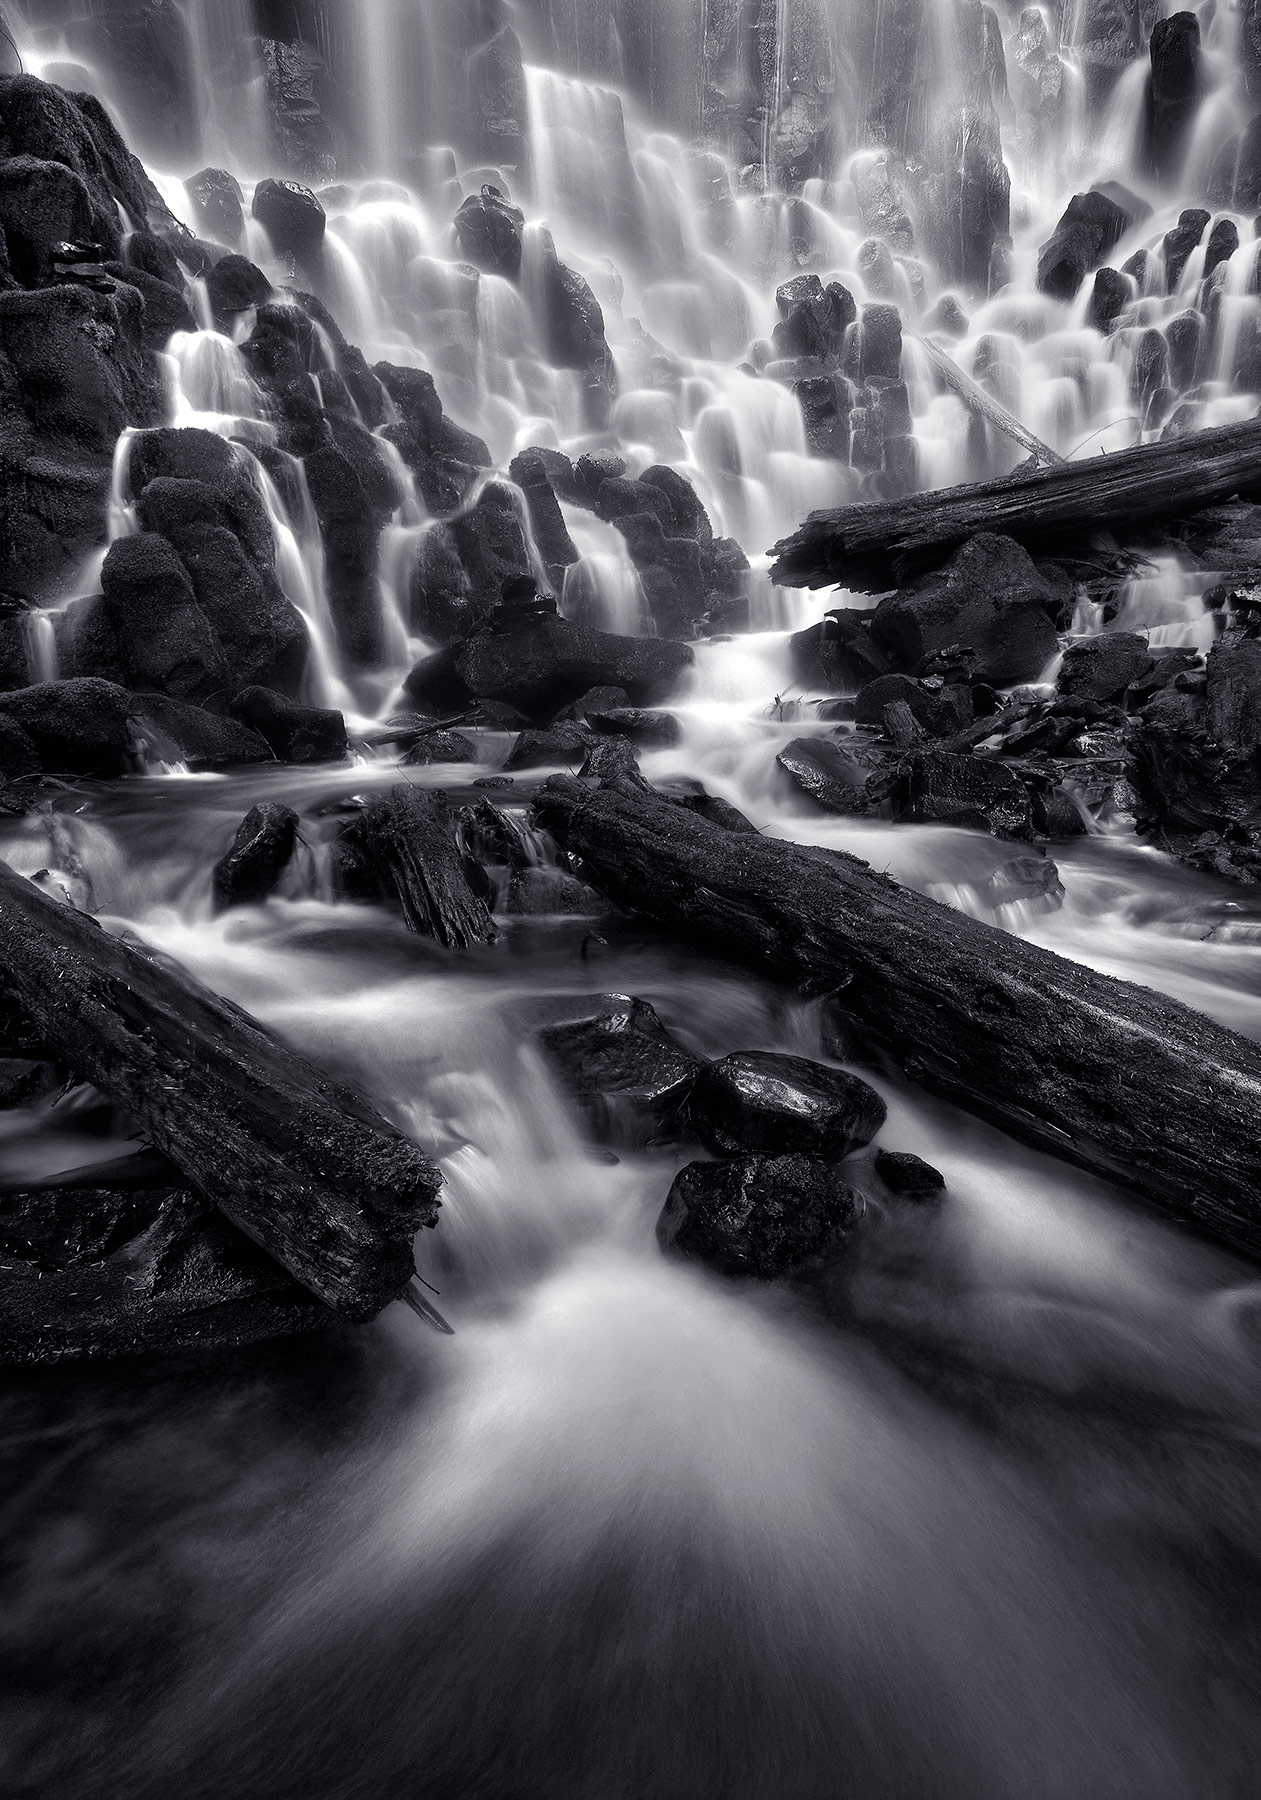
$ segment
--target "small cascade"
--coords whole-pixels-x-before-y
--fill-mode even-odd
[[[342,674],[336,647],[337,638],[325,587],[323,547],[318,522],[300,462],[294,462],[289,476],[300,498],[297,520],[291,519],[276,483],[256,458],[248,457],[249,469],[266,509],[275,542],[277,576],[287,599],[302,618],[312,647],[308,670],[309,699],[314,704],[350,712],[356,711],[352,691]]]
[[[56,681],[60,673],[54,614],[49,609],[32,608],[21,615],[26,648],[29,680],[33,684]]]

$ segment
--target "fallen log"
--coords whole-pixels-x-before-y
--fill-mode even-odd
[[[535,801],[536,819],[582,863],[585,876],[622,905],[817,995],[835,992],[865,1053],[894,1063],[913,1081],[1025,1142],[1135,1190],[1161,1209],[1233,1249],[1261,1258],[1261,1046],[1152,990],[1102,975],[908,890],[849,855],[720,829],[624,774],[602,786],[564,775],[551,778]]]
[[[456,837],[456,819],[443,792],[402,783],[383,794],[371,794],[343,836],[343,854],[350,859],[342,871],[343,882],[351,893],[375,890],[377,895],[398,904],[409,930],[433,938],[449,949],[494,942],[496,928],[486,903],[472,889]]]
[[[915,494],[886,502],[858,504],[812,513],[798,530],[773,548],[772,580],[781,585],[812,588],[836,584],[860,591],[883,592],[940,563],[975,533],[992,532],[1014,538],[1031,551],[1061,554],[1101,531],[1118,531],[1183,517],[1235,495],[1254,496],[1261,492],[1261,418],[1240,423],[973,485]]]
[[[1028,429],[983,387],[962,370],[949,354],[929,339],[904,331],[920,349],[941,381],[967,408],[1001,433],[1009,437],[1032,456],[1035,463],[1050,466],[1062,465],[1066,460]]]
[[[95,920],[49,898],[31,882],[0,863],[0,985],[74,1071],[123,1108],[147,1140],[177,1166],[185,1180],[311,1292],[344,1318],[361,1323],[404,1294],[413,1272],[412,1239],[418,1228],[436,1223],[440,1175],[416,1145],[377,1115],[363,1096],[331,1079],[228,1002],[104,930]]]

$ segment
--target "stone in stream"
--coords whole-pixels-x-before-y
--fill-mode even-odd
[[[240,316],[270,300],[274,292],[271,282],[253,263],[243,256],[233,253],[217,262],[206,277],[206,291],[212,314],[220,329],[231,330]]]
[[[1074,195],[1050,239],[1040,247],[1036,281],[1040,292],[1065,301],[1073,300],[1087,273],[1108,256],[1130,227],[1149,213],[1150,209],[1113,183],[1107,188]]]
[[[770,1052],[738,1052],[708,1065],[697,1077],[688,1107],[693,1128],[705,1146],[719,1156],[753,1152],[772,1157],[798,1153],[833,1162],[868,1144],[884,1124],[887,1108],[878,1092],[857,1076],[802,1057]]]
[[[343,715],[336,710],[307,706],[260,686],[254,686],[237,693],[228,708],[230,715],[242,721],[265,740],[277,760],[288,763],[340,762],[346,760],[350,750]]]
[[[675,1138],[684,1128],[687,1102],[695,1079],[704,1064],[671,1036],[649,1002],[626,995],[585,996],[562,1004],[569,1016],[541,1026],[536,1034],[541,1048],[584,1113],[596,1139],[634,1147]]]
[[[870,628],[871,616],[840,609],[829,614],[819,623],[794,634],[789,641],[795,679],[807,688],[843,693],[854,693],[866,683],[888,672],[889,664],[885,655],[873,641]]]
[[[915,674],[924,657],[955,645],[976,650],[975,679],[1001,686],[1037,680],[1059,647],[1053,617],[1059,603],[1055,588],[1041,575],[1027,551],[1013,539],[990,533],[977,533],[940,568],[922,576],[880,601],[870,626],[874,644],[896,669]]]
[[[1142,679],[1152,667],[1152,659],[1146,639],[1134,633],[1117,632],[1078,640],[1066,648],[1056,682],[1057,690],[1067,697],[1098,702],[1116,699],[1134,682]]]
[[[875,1172],[884,1185],[897,1195],[920,1199],[939,1194],[945,1187],[945,1179],[937,1169],[912,1153],[896,1152],[882,1149],[877,1151],[874,1161]]]
[[[1162,241],[1165,269],[1166,291],[1172,294],[1178,287],[1183,272],[1194,250],[1198,247],[1210,222],[1211,214],[1201,207],[1182,210],[1176,225],[1167,232]]]
[[[1021,903],[1043,912],[1058,910],[1062,906],[1065,890],[1057,865],[1050,857],[1029,855],[1016,858],[1000,866],[989,878],[982,891],[987,904],[993,907],[1016,903]]]
[[[238,720],[162,695],[141,694],[134,698],[133,729],[146,763],[182,764],[192,773],[214,772],[276,760],[264,738]]]
[[[462,255],[478,268],[516,282],[521,272],[524,213],[510,202],[496,186],[485,184],[478,195],[471,195],[464,202],[455,216],[454,227]]]
[[[657,1239],[663,1251],[703,1262],[725,1276],[774,1280],[816,1263],[838,1257],[865,1213],[864,1197],[846,1184],[839,1169],[820,1160],[797,1154],[778,1157],[749,1156],[716,1162],[696,1161],[686,1166],[675,1179],[657,1224]]]
[[[207,236],[224,245],[237,245],[244,233],[245,227],[243,191],[235,177],[225,170],[208,167],[186,179],[184,185],[198,225]]]
[[[1002,837],[1026,838],[1034,834],[1029,794],[1017,774],[997,760],[930,748],[911,753],[902,763],[892,795],[894,819],[906,823],[936,823],[981,829]]]
[[[261,902],[274,890],[294,852],[299,824],[298,814],[280,802],[263,802],[251,808],[239,826],[230,849],[215,866],[212,879],[216,911]]]
[[[583,724],[570,720],[557,722],[543,729],[528,729],[520,733],[511,748],[503,766],[509,772],[543,767],[575,767],[580,765],[588,754],[594,741],[592,732]]]
[[[498,700],[518,708],[537,724],[545,724],[563,707],[597,686],[621,686],[636,705],[667,699],[693,661],[688,645],[659,639],[624,637],[569,623],[554,612],[522,618],[500,607],[491,617],[486,627],[464,642],[433,653],[415,666],[404,684],[409,695],[419,705],[440,711],[459,710],[478,700]]]
[[[407,765],[427,765],[447,763],[471,763],[477,760],[476,749],[471,740],[461,733],[449,730],[432,730],[419,735],[402,757],[401,762]]]
[[[682,743],[683,731],[681,723],[672,713],[644,708],[616,707],[608,710],[586,712],[586,720],[593,730],[606,736],[622,736],[645,748],[672,748]]]
[[[878,754],[857,745],[857,741],[811,736],[794,739],[777,755],[776,762],[799,788],[827,810],[847,816],[861,815],[868,810],[872,802],[867,786],[869,777],[882,766],[883,760]]]
[[[323,205],[312,191],[293,181],[269,179],[259,183],[255,191],[251,208],[252,216],[266,231],[277,254],[291,256],[300,261],[309,261],[321,250],[325,238],[326,217]]]
[[[1087,324],[1104,334],[1109,333],[1119,316],[1134,295],[1134,285],[1126,275],[1106,265],[1096,271],[1087,314]]]
[[[886,706],[900,702],[907,705],[916,722],[930,735],[948,738],[972,725],[974,714],[971,687],[960,683],[930,685],[903,674],[891,674],[879,677],[863,686],[855,697],[854,720],[859,725],[879,726],[883,721]]]
[[[222,693],[230,677],[222,646],[195,596],[189,576],[175,549],[160,535],[146,532],[118,539],[109,550],[100,575],[105,607],[125,655],[131,684],[195,701]]]

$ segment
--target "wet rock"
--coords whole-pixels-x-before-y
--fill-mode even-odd
[[[949,736],[966,729],[973,721],[973,706],[970,686],[959,683],[931,687],[904,674],[888,674],[866,684],[855,697],[854,720],[858,725],[879,726],[884,722],[886,706],[904,703],[919,726],[933,736]]]
[[[562,1006],[564,1016],[539,1028],[538,1044],[573,1098],[578,1101],[597,1140],[635,1147],[676,1137],[684,1129],[686,1104],[702,1062],[671,1037],[650,1003],[627,995],[586,996]]]
[[[843,376],[834,374],[803,379],[793,383],[793,391],[802,412],[808,449],[811,455],[841,462],[849,462],[851,441],[851,401],[849,384]]]
[[[235,176],[222,169],[208,167],[187,179],[184,184],[198,227],[210,239],[226,246],[235,246],[240,242],[245,230],[244,194]]]
[[[558,590],[563,584],[565,570],[578,560],[578,553],[565,523],[560,504],[548,474],[544,458],[535,450],[527,450],[513,458],[509,468],[510,477],[521,489],[525,497],[535,543],[551,582]]]
[[[791,636],[790,647],[794,677],[806,689],[821,689],[836,693],[854,693],[866,683],[888,672],[888,660],[872,639],[869,615],[862,615],[842,609],[825,616],[823,621]]]
[[[1133,633],[1108,633],[1101,636],[1079,640],[1066,648],[1056,683],[1058,692],[1069,697],[1098,702],[1117,698],[1134,682],[1140,680],[1151,667],[1151,656],[1145,639]]]
[[[846,816],[857,816],[867,812],[871,803],[867,785],[869,776],[880,766],[880,759],[861,749],[852,741],[843,741],[828,737],[802,737],[792,741],[777,755],[776,762],[799,788],[827,810]]]
[[[900,822],[935,823],[980,829],[1001,837],[1028,838],[1034,833],[1029,794],[1017,775],[998,760],[934,749],[913,752],[901,765],[892,795],[894,818]]]
[[[225,693],[231,677],[218,638],[197,601],[187,571],[173,547],[156,533],[143,533],[115,541],[100,572],[106,610],[125,656],[134,686],[197,701]]]
[[[140,694],[133,698],[133,729],[146,765],[159,761],[170,766],[181,764],[193,773],[213,772],[274,761],[272,753],[261,736],[238,721],[163,694]]]
[[[294,852],[299,825],[298,814],[280,802],[263,802],[248,811],[237,830],[231,847],[215,866],[212,879],[216,910],[259,903],[273,892]]]
[[[1225,218],[1217,221],[1211,230],[1206,248],[1203,275],[1206,281],[1220,265],[1229,261],[1238,249],[1240,241],[1238,227],[1233,219]]]
[[[506,580],[529,574],[530,560],[521,519],[513,495],[501,482],[487,482],[473,507],[449,522],[444,531],[464,577],[457,587],[446,587],[444,603],[440,603],[431,572],[426,579],[424,559],[418,561],[415,594],[417,614],[439,641],[467,635],[483,626],[499,604]]]
[[[1086,322],[1101,333],[1108,334],[1133,295],[1133,287],[1129,278],[1111,267],[1104,267],[1096,271]]]
[[[409,766],[425,766],[439,764],[475,763],[477,759],[476,749],[471,739],[459,732],[446,730],[425,731],[408,749],[400,761]]]
[[[259,44],[264,69],[264,91],[272,139],[284,166],[295,174],[314,179],[327,179],[335,170],[334,135],[323,113],[329,76],[323,59],[311,44],[300,41],[281,41],[264,35]]]
[[[1168,377],[1175,391],[1183,392],[1196,382],[1204,327],[1203,316],[1195,309],[1177,315],[1166,324],[1164,331],[1168,354]]]
[[[1147,151],[1152,171],[1164,178],[1173,178],[1179,171],[1185,151],[1188,134],[1198,106],[1201,90],[1200,25],[1193,12],[1181,12],[1157,20],[1152,29],[1149,49],[1151,70],[1146,96],[1145,118]]]
[[[777,289],[776,299],[780,320],[774,329],[774,342],[778,354],[785,358],[809,358],[832,364],[839,363],[844,355],[846,332],[858,317],[853,295],[839,283],[833,282],[825,288],[817,274],[797,276]]]
[[[438,652],[417,664],[405,682],[408,694],[421,705],[441,710],[462,708],[477,700],[498,700],[515,707],[536,723],[546,723],[562,708],[596,686],[621,686],[637,705],[668,698],[693,660],[688,646],[659,639],[626,638],[572,624],[555,616],[524,620],[502,619],[495,613],[486,628],[462,644]]]
[[[901,317],[897,307],[888,303],[863,305],[858,336],[860,377],[864,382],[878,377],[898,381],[901,373],[902,339]]]
[[[976,678],[1000,686],[1038,679],[1058,647],[1052,616],[1058,596],[1024,549],[1009,538],[982,532],[961,547],[944,567],[923,576],[879,602],[871,625],[872,641],[896,669],[913,674],[925,656],[952,646],[966,646],[977,651]]]
[[[46,162],[30,156],[16,156],[0,161],[0,220],[12,275],[21,285],[34,288],[55,280],[55,265],[60,247],[68,243],[96,247],[97,221],[93,198],[84,179],[59,162]],[[118,247],[116,230],[100,248],[108,255]]]
[[[666,527],[668,535],[694,539],[703,546],[714,541],[713,526],[706,509],[689,480],[675,469],[659,464],[646,468],[639,478],[639,485],[654,488],[665,496],[670,510],[670,523]]]
[[[548,867],[527,867],[513,871],[508,884],[503,910],[510,916],[531,917],[597,917],[609,912],[608,903],[591,887],[564,871]]]
[[[1187,263],[1201,241],[1210,221],[1211,214],[1203,209],[1186,209],[1180,215],[1176,226],[1166,233],[1162,243],[1164,255],[1167,292],[1172,293],[1176,290]]]
[[[260,182],[255,191],[251,206],[252,217],[265,229],[277,255],[290,256],[301,263],[317,257],[323,245],[326,228],[326,215],[322,204],[311,190],[293,181],[268,179]]]
[[[16,723],[33,742],[45,773],[88,776],[111,780],[121,775],[128,766],[130,745],[129,717],[134,702],[122,687],[100,679],[84,678],[39,684],[0,695],[0,714]]]
[[[875,1159],[875,1170],[878,1177],[890,1191],[901,1196],[921,1198],[940,1193],[945,1187],[945,1179],[938,1170],[915,1154],[878,1150]]]
[[[708,1065],[697,1077],[688,1106],[692,1125],[704,1145],[716,1155],[738,1155],[746,1151],[774,1157],[798,1153],[833,1162],[868,1144],[884,1124],[887,1108],[876,1090],[856,1076],[801,1057],[768,1052],[740,1052]]]
[[[270,552],[259,558],[257,520],[251,508],[244,520],[228,499],[204,482],[161,477],[149,483],[136,501],[137,513],[147,532],[159,533],[174,547],[189,577],[198,604],[217,635],[236,682],[272,686],[294,695],[305,673],[309,647],[307,630],[281,588]]]
[[[941,295],[924,317],[923,326],[924,333],[941,335],[953,339],[964,339],[969,335],[970,321],[956,297],[949,293]]]
[[[581,724],[573,721],[564,721],[543,729],[528,729],[520,733],[513,745],[504,764],[505,770],[513,772],[540,767],[576,767],[584,761],[590,750],[593,740],[591,731]]]
[[[682,743],[683,733],[680,721],[672,713],[650,709],[623,707],[616,707],[606,710],[589,710],[585,715],[587,722],[595,732],[608,736],[621,736],[644,748],[672,748]]]
[[[41,771],[40,757],[31,738],[15,720],[0,713],[0,780],[7,783],[37,776]]]
[[[624,689],[608,686],[602,686],[591,689],[557,714],[557,721],[570,720],[585,724],[588,713],[629,707],[629,696]]]
[[[231,254],[217,262],[206,277],[207,294],[214,320],[221,326],[231,327],[236,319],[251,308],[261,306],[271,299],[274,291],[268,278],[251,262],[243,256]]]
[[[750,1156],[730,1161],[690,1163],[675,1179],[657,1225],[657,1239],[664,1251],[703,1262],[725,1276],[775,1280],[814,1262],[839,1256],[865,1211],[865,1203],[831,1165],[802,1155],[773,1158]]]
[[[532,865],[535,859],[530,839],[518,820],[487,800],[483,799],[460,810],[457,825],[459,841],[463,854],[482,865],[511,869],[522,869]]]
[[[228,707],[229,714],[245,723],[265,741],[278,761],[288,763],[343,762],[349,753],[345,722],[340,712],[301,704],[266,688],[253,686],[237,694]]]
[[[612,354],[607,343],[602,309],[586,278],[559,261],[550,233],[542,230],[539,279],[535,301],[549,354],[556,367],[573,369],[583,374],[590,414],[595,422],[600,422],[616,389],[616,376]]]
[[[455,217],[454,224],[462,255],[476,267],[517,282],[521,272],[524,213],[506,200],[500,190],[491,185],[485,185],[479,194],[466,198]]]
[[[197,322],[181,287],[176,288],[144,271],[125,264],[110,263],[101,265],[103,273],[136,289],[142,298],[144,306],[140,340],[144,349],[152,355],[164,351],[172,335],[177,331],[191,332],[197,330]]]
[[[129,285],[112,285],[109,293],[76,285],[64,284],[31,292],[0,292],[0,348],[7,359],[8,429],[15,452],[22,449],[22,437],[14,431],[13,401],[25,416],[42,459],[107,459],[126,425],[155,425],[166,412],[158,370],[144,346],[144,304],[138,291]]]
[[[1039,250],[1037,285],[1041,292],[1065,301],[1073,299],[1087,273],[1106,258],[1140,215],[1138,209],[1127,208],[1111,195],[1100,190],[1074,195],[1061,218],[1054,234]]]
[[[323,537],[329,602],[343,652],[358,667],[376,667],[382,654],[382,625],[377,569],[379,533],[393,512],[394,488],[383,460],[366,466],[362,460],[330,445],[303,458],[311,498]]]
[[[498,165],[517,166],[525,156],[525,135],[528,113],[526,82],[520,40],[510,25],[504,25],[468,56],[469,85],[474,115],[477,122],[479,152]]]

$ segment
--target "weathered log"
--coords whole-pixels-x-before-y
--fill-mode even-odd
[[[470,886],[456,838],[456,818],[441,790],[427,790],[404,783],[367,799],[359,818],[348,828],[345,841],[383,897],[396,901],[409,928],[452,949],[493,942],[496,931],[486,904]]]
[[[75,1072],[121,1106],[150,1143],[172,1160],[187,1182],[339,1315],[360,1323],[403,1294],[413,1271],[412,1239],[418,1228],[436,1223],[440,1175],[416,1145],[377,1115],[363,1096],[334,1081],[226,1001],[104,930],[95,920],[49,898],[32,883],[0,863],[0,983]]]
[[[566,850],[580,857],[586,876],[621,904],[818,995],[836,992],[863,1052],[891,1061],[922,1086],[1033,1145],[1135,1190],[1161,1209],[1238,1251],[1261,1257],[1261,1046],[1158,993],[1095,972],[924,897],[842,853],[723,831],[625,775],[603,787],[567,776],[552,777],[536,800],[536,816]]]
[[[772,579],[781,585],[815,587],[837,584],[860,591],[885,592],[925,569],[937,566],[975,533],[990,532],[1013,538],[1032,551],[1060,554],[1082,546],[1094,532],[1117,531],[1180,518],[1235,495],[1254,496],[1261,490],[1261,419],[1252,420],[1039,470],[1019,472],[995,481],[916,494],[886,502],[857,504],[813,513],[795,533],[775,546]]]
[[[913,333],[905,333],[917,344],[942,382],[967,408],[1001,433],[1009,437],[1032,456],[1035,462],[1049,466],[1062,465],[1066,460],[1029,430],[982,386],[963,371],[948,353],[930,340]]]

